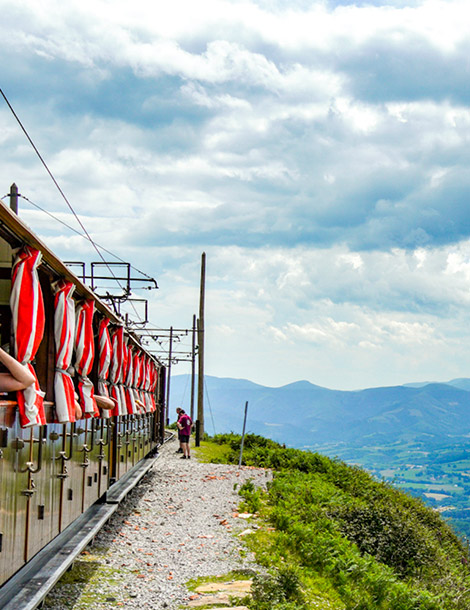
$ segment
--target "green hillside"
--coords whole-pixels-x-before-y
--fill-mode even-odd
[[[458,529],[460,535],[470,539],[470,379],[454,379],[446,384],[430,383],[407,386],[372,388],[360,391],[337,391],[319,387],[304,381],[277,388],[268,388],[246,380],[206,377],[208,398],[210,396],[211,417],[206,420],[206,430],[212,433],[241,432],[245,401],[249,401],[247,431],[299,449],[316,451],[334,458],[338,457],[346,463],[359,465],[379,478],[383,478],[435,508]],[[172,381],[173,400],[187,408],[189,380],[188,376],[176,376]]]
[[[257,579],[251,607],[255,610],[306,610],[310,608],[330,608],[336,610],[466,610],[470,607],[470,580],[469,557],[467,550],[446,522],[423,502],[375,479],[363,470],[315,453],[282,447],[277,443],[259,436],[249,435],[245,438],[244,465],[274,468],[274,478],[266,494],[249,484],[240,489],[247,509],[259,513],[262,526],[246,539],[260,562],[267,567],[271,575]],[[214,436],[209,454],[218,456],[213,461],[238,463],[240,437],[231,434]]]

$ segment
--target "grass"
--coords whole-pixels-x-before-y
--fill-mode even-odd
[[[271,581],[276,581],[277,574],[281,573],[288,574],[294,573],[302,593],[302,599],[293,600],[295,610],[300,610],[304,608],[319,608],[327,610],[345,610],[345,606],[327,578],[314,573],[297,563],[297,558],[280,540],[280,533],[268,527],[268,522],[265,525],[244,539],[246,545],[256,556],[257,562],[271,574]],[[288,603],[289,594],[282,594],[283,582],[268,583],[259,577],[258,595],[249,606],[257,610],[273,610],[283,605],[282,598]]]
[[[470,606],[470,576],[468,551],[447,524],[422,502],[374,479],[363,470],[317,454],[284,448],[265,438],[248,435],[245,441],[244,464],[272,468],[275,475],[267,493],[243,485],[240,491],[245,506],[256,503],[262,528],[246,538],[246,543],[271,576],[258,584],[259,594],[254,594],[250,607],[254,610],[302,610],[315,607],[348,610],[467,610]],[[213,440],[221,446],[221,451],[206,449],[206,455],[217,454],[237,464],[240,438],[234,435],[221,435]]]
[[[380,452],[378,448],[368,447],[325,446],[323,450],[326,454],[332,456],[336,455],[349,462],[357,462],[380,479],[384,478],[403,491],[421,499],[430,507],[444,509],[443,516],[452,526],[460,537],[467,541],[470,537],[470,512],[464,513],[465,509],[470,508],[470,441],[449,439],[449,444],[429,445],[427,451],[422,450],[423,442],[414,442],[408,443],[399,441],[389,445]],[[445,498],[429,495],[442,492],[452,498]],[[453,515],[455,510],[460,512],[458,520]]]
[[[209,583],[224,583],[232,581],[241,581],[249,579],[253,576],[251,570],[235,570],[223,575],[211,576],[200,577],[190,580],[186,585],[189,590],[194,591],[201,585]]]
[[[87,552],[74,562],[73,567],[65,573],[56,585],[54,590],[61,600],[61,609],[85,610],[94,604],[101,604],[105,607],[117,606],[123,599],[122,592],[117,596],[115,590],[120,584],[119,574],[123,571],[111,568],[103,564],[103,557],[98,550],[92,553]],[[44,608],[57,607],[54,602],[54,592],[45,601]],[[114,587],[112,594],[107,587],[98,589],[96,585],[100,582],[100,588],[103,581],[110,587]]]
[[[208,463],[228,463],[228,460],[231,450],[230,444],[218,444],[205,440],[201,442],[199,447],[192,447],[191,451],[196,455],[201,462]]]

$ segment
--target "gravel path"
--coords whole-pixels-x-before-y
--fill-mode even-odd
[[[94,544],[78,561],[71,576],[79,569],[83,572],[82,582],[68,583],[69,575],[57,586],[48,598],[46,607],[52,610],[77,609],[102,609],[117,606],[127,608],[146,608],[175,610],[190,599],[184,583],[200,576],[223,575],[235,569],[260,570],[253,558],[242,546],[237,535],[248,527],[247,522],[235,515],[240,499],[236,488],[250,478],[257,485],[265,485],[271,476],[267,470],[226,465],[199,463],[194,456],[189,460],[181,460],[180,455],[175,453],[177,446],[174,440],[161,448],[160,455],[155,465],[121,505],[105,528],[101,531]]]

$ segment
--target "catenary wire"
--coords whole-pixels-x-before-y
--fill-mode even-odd
[[[56,218],[51,214],[24,196],[20,196],[39,209],[60,222],[90,242],[100,258],[106,266],[116,282],[123,291],[124,289],[110,267],[100,251],[99,248],[115,257],[118,261],[125,262],[116,255],[105,248],[101,247],[92,239],[84,225],[63,191],[55,177],[50,169],[18,116],[10,103],[3,90],[0,87],[0,93],[30,144],[56,187],[68,207],[83,231],[84,235],[70,226]],[[130,302],[137,318],[142,322],[141,317],[134,304]],[[154,279],[134,267],[131,267],[149,279]]]
[[[187,391],[190,376],[188,375],[184,376],[186,377],[185,383],[181,399],[178,403],[182,405],[184,402],[184,401],[186,394],[186,389]]]
[[[212,423],[213,431],[214,431],[214,435],[216,434],[216,430],[214,421],[213,414],[209,397],[209,394],[205,377],[204,378],[204,383],[205,393],[207,400]]]
[[[9,101],[2,89],[0,87],[0,93],[4,99],[9,108],[42,164],[62,197],[75,218],[100,258],[107,267],[109,271],[119,286],[124,290],[124,289],[105,260],[97,246],[89,234],[81,220],[58,183],[56,179],[24,126]],[[140,319],[140,317],[134,306],[135,315]]]
[[[17,195],[57,222],[61,224],[84,239],[89,241],[88,237],[67,223],[48,211],[38,204],[34,202],[26,196],[21,194]],[[94,242],[97,246],[121,262],[126,263],[124,260],[114,253],[96,242]],[[150,280],[154,280],[150,276],[133,265],[130,267],[145,277]],[[141,330],[146,332],[144,336],[151,336],[155,331],[146,331],[146,328]],[[6,199],[11,196],[7,194],[0,198],[2,200]],[[162,341],[165,344],[170,343],[168,338]],[[158,330],[164,330],[156,325],[152,325]]]
[[[0,87],[0,93],[30,144],[56,187],[70,210],[100,258],[107,267],[110,273],[114,278],[118,285],[124,290],[124,289],[110,267],[107,263],[76,212],[58,183],[56,179],[24,126],[9,101],[2,89]],[[131,303],[137,318],[141,319],[139,314],[133,303]]]
[[[18,116],[9,101],[2,89],[0,87],[0,93],[4,99],[23,132],[31,145],[42,164],[62,197],[85,234],[96,250],[101,259],[105,262],[102,256],[79,217],[73,208],[67,197],[61,188],[52,172],[49,168],[47,164]]]
[[[18,194],[19,198],[20,197],[59,223],[66,227],[84,239],[90,242],[90,239],[88,235],[82,233],[70,225],[53,214],[42,207],[38,204],[34,202],[29,198],[22,194]],[[107,253],[114,257],[120,262],[128,264],[127,262],[110,250],[98,243],[94,242],[102,251]],[[131,268],[148,279],[153,280],[148,274],[142,271],[131,264]],[[10,196],[6,195],[0,199],[4,200]]]

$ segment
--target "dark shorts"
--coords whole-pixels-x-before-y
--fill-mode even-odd
[[[179,439],[181,443],[189,443],[189,441],[190,435],[185,435],[181,434]]]

